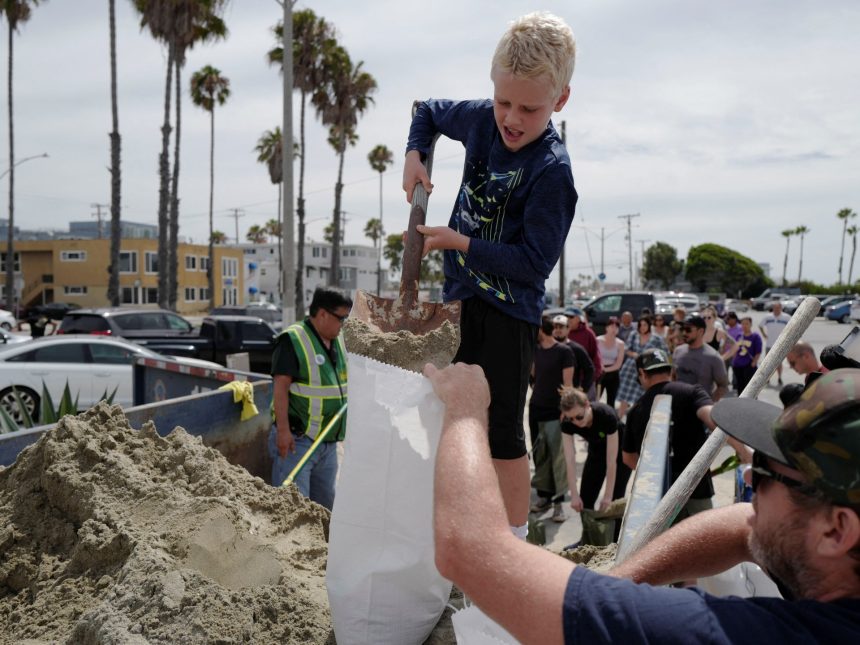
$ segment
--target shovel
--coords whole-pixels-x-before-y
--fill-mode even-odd
[[[425,224],[428,195],[420,182],[414,190],[402,263],[401,283],[398,298],[388,300],[358,289],[351,314],[375,331],[384,332],[408,331],[417,336],[439,329],[446,320],[459,327],[460,301],[444,303],[418,302],[418,285],[424,240],[424,236],[417,231],[416,226]],[[431,173],[434,147],[439,134],[433,139],[424,163],[429,178]]]

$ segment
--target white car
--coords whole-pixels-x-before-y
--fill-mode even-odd
[[[17,326],[17,321],[13,313],[4,309],[0,309],[0,328],[9,331]]]
[[[67,382],[73,402],[77,398],[79,410],[85,410],[116,390],[113,403],[126,407],[133,404],[133,361],[139,357],[164,359],[168,357],[123,339],[89,335],[59,335],[39,338],[7,346],[0,351],[0,403],[18,423],[23,422],[23,414],[18,405],[19,397],[34,421],[38,422],[43,386],[47,388],[55,406],[58,406]],[[195,359],[175,358],[179,362],[195,366],[225,369],[221,365]]]

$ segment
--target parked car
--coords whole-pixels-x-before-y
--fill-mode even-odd
[[[842,295],[830,296],[821,300],[821,306],[818,316],[824,316],[827,307],[839,304],[843,302],[849,301],[859,298],[856,294],[844,294]]]
[[[27,342],[31,340],[31,336],[28,334],[18,334],[9,332],[4,329],[0,329],[0,346],[5,345],[11,345],[24,342]]]
[[[738,314],[748,312],[750,308],[749,304],[745,300],[732,299],[728,299],[724,302],[724,306],[723,308],[725,312],[733,311]]]
[[[674,293],[664,293],[655,295],[656,302],[654,312],[655,313],[671,317],[677,307],[683,307],[687,313],[700,311],[701,305],[698,297],[692,294]]]
[[[845,301],[837,304],[828,306],[825,311],[825,318],[828,320],[834,320],[846,324],[851,322],[851,315],[852,303],[857,302],[858,301]]]
[[[624,311],[630,311],[636,319],[643,309],[647,308],[654,314],[656,307],[655,293],[640,291],[631,291],[627,292],[610,292],[597,296],[586,305],[584,309],[589,322],[597,335],[604,332],[606,323],[611,316],[620,317]]]
[[[277,332],[270,324],[258,317],[250,316],[209,316],[203,319],[198,334],[191,335],[137,338],[136,342],[160,352],[178,356],[190,356],[226,365],[228,354],[248,353],[251,371],[269,374],[271,369],[271,357]]]
[[[137,357],[159,358],[164,359],[164,355],[122,339],[91,335],[67,335],[44,337],[10,345],[0,351],[0,404],[18,422],[23,421],[23,414],[18,405],[18,396],[34,421],[38,421],[43,386],[57,405],[68,382],[73,401],[77,398],[79,410],[95,405],[104,395],[117,391],[112,402],[127,407],[133,403],[132,376],[132,364]],[[176,359],[190,365],[220,368],[221,366],[203,361],[191,361]]]
[[[181,316],[171,311],[159,309],[97,308],[93,309],[78,309],[67,314],[63,319],[57,334],[78,333],[111,335],[133,340],[153,337],[160,338],[167,336],[191,336],[195,334],[192,324]]]
[[[71,311],[77,310],[82,307],[76,303],[58,302],[52,302],[50,303],[40,304],[29,308],[26,313],[26,317],[39,314],[43,314],[52,320],[61,320]]]
[[[281,309],[274,304],[264,303],[257,303],[240,306],[222,306],[213,308],[210,312],[210,315],[232,315],[253,316],[261,318],[276,328],[280,328],[282,325],[283,314]]]
[[[4,309],[0,309],[0,328],[9,331],[17,326],[17,321],[13,313]]]
[[[759,311],[763,311],[768,303],[776,299],[783,299],[791,296],[800,295],[800,289],[796,287],[775,287],[765,289],[760,295],[751,299],[751,304],[752,308]],[[777,298],[776,296],[781,296]]]

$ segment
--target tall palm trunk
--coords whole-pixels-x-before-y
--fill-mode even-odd
[[[341,134],[337,182],[335,188],[335,203],[333,217],[333,234],[332,247],[331,274],[329,278],[329,285],[337,287],[339,284],[339,277],[341,244],[340,240],[341,234],[341,205],[343,185],[342,180],[346,143],[346,129],[344,128]]]
[[[297,319],[301,318],[305,309],[304,302],[304,289],[303,285],[304,263],[305,217],[304,183],[305,163],[305,126],[306,92],[301,90],[300,97],[300,160],[298,193],[296,214],[298,225],[298,236],[296,258],[295,297],[295,315]],[[290,158],[284,154],[285,159]]]
[[[855,257],[857,245],[856,232],[852,237],[852,251],[848,274],[848,280],[847,284],[850,286],[852,284],[852,280],[853,268]]]
[[[800,254],[799,261],[798,282],[798,286],[801,281],[802,277],[803,259],[804,237],[803,233],[800,236]]]
[[[175,47],[171,42],[168,46],[168,54],[164,108],[164,122],[162,128],[162,148],[159,158],[159,169],[160,179],[158,213],[158,303],[160,307],[167,308],[168,302],[168,279],[169,275],[168,264],[169,258],[168,231],[168,215],[170,192],[169,182],[170,178],[169,165],[169,143],[171,130],[170,119],[170,114],[172,79],[175,55]]]
[[[111,88],[112,130],[110,134],[111,150],[111,231],[110,254],[110,272],[108,290],[108,298],[112,306],[119,306],[121,301],[119,283],[119,262],[121,242],[121,174],[120,163],[121,139],[118,128],[117,78],[116,65],[116,41],[115,0],[109,0],[110,43],[111,55]]]
[[[209,293],[210,309],[215,306],[214,282],[214,240],[213,236],[214,230],[213,214],[214,210],[214,104],[213,108],[210,112],[210,184],[209,207],[209,264],[207,272],[207,282]]]
[[[168,264],[169,269],[168,278],[168,308],[175,312],[178,287],[177,281],[178,271],[178,232],[179,228],[178,217],[179,200],[178,195],[180,155],[181,99],[181,64],[178,58],[175,62],[176,83],[175,102],[176,115],[175,128],[173,174],[171,185],[169,228]]]
[[[838,270],[838,284],[842,284],[844,249],[848,223],[848,218],[846,217],[843,221],[843,230],[840,250],[840,254]]]
[[[8,43],[8,70],[7,81],[8,103],[9,143],[9,194],[6,258],[5,303],[7,309],[11,311],[17,316],[16,301],[14,287],[14,173],[15,164],[14,157],[13,95],[13,27],[10,21]]]
[[[786,236],[786,249],[785,253],[783,274],[782,285],[786,287],[787,281],[786,283],[787,277],[787,269],[789,250],[790,240],[790,236]]]

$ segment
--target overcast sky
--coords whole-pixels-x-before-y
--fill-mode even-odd
[[[549,10],[565,18],[577,35],[578,53],[570,101],[554,122],[564,121],[580,201],[566,249],[567,276],[596,275],[601,269],[601,231],[605,234],[604,266],[609,281],[626,281],[628,252],[621,215],[634,213],[633,253],[659,240],[672,244],[683,258],[691,245],[715,241],[771,265],[771,278],[782,278],[785,241],[779,231],[806,224],[803,277],[830,283],[836,280],[842,228],[835,215],[841,207],[860,209],[860,4],[854,0],[724,0],[720,2],[584,0],[542,2],[437,0],[430,2],[324,0],[300,3],[336,25],[340,41],[379,83],[374,104],[358,124],[359,142],[346,153],[344,203],[347,242],[364,243],[363,224],[379,213],[379,176],[370,168],[366,154],[379,143],[394,150],[396,163],[384,176],[384,222],[388,232],[404,229],[409,212],[399,183],[411,101],[416,98],[490,98],[489,60],[508,21],[531,10]],[[109,151],[110,110],[107,0],[50,0],[37,7],[14,41],[15,159],[48,152],[49,156],[16,167],[16,224],[25,228],[66,228],[68,221],[90,219],[94,204],[110,202]],[[234,237],[233,208],[242,209],[238,233],[276,216],[277,190],[252,151],[261,133],[281,123],[281,76],[264,61],[275,41],[270,29],[283,13],[276,0],[234,0],[227,11],[228,40],[191,51],[183,76],[180,234],[202,244],[208,235],[209,115],[191,104],[187,90],[191,73],[210,63],[231,80],[232,96],[223,108],[216,108],[215,227]],[[124,220],[156,223],[158,167],[166,53],[140,26],[129,1],[116,0]],[[319,240],[333,209],[337,159],[313,117],[308,128],[306,191],[310,237]],[[462,146],[444,141],[438,145],[429,223],[447,223],[462,168]],[[0,136],[0,173],[9,166],[5,100]],[[798,278],[799,238],[792,238],[788,278]],[[1,218],[9,209],[6,180],[0,190]],[[6,28],[3,21],[2,71],[7,70]]]

